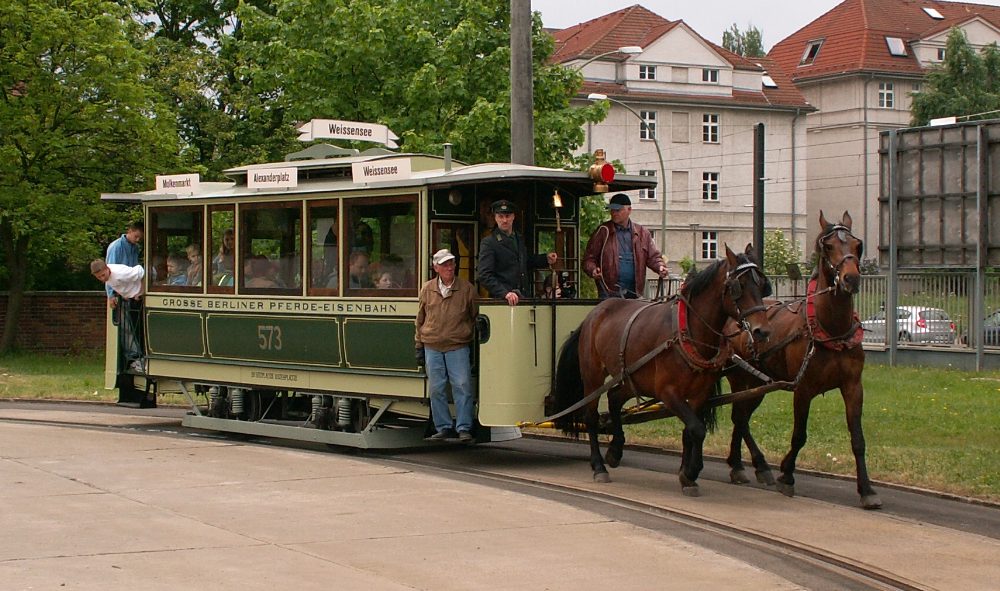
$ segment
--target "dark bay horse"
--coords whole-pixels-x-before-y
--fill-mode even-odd
[[[551,411],[560,412],[591,398],[583,407],[555,420],[556,426],[570,434],[579,435],[581,415],[590,438],[591,464],[596,482],[611,482],[600,454],[598,396],[593,396],[611,375],[616,384],[607,392],[612,438],[607,451],[607,463],[612,467],[619,465],[625,440],[621,419],[623,402],[636,395],[657,399],[673,414],[683,421],[683,452],[679,478],[685,495],[698,495],[696,479],[703,467],[702,446],[706,431],[707,404],[729,356],[729,347],[722,330],[727,318],[735,319],[758,340],[767,339],[768,329],[762,299],[767,280],[751,257],[752,250],[749,245],[745,254],[736,255],[726,246],[726,257],[686,280],[678,297],[666,302],[653,303],[636,300],[608,299],[594,308],[564,345],[558,363]]]
[[[864,509],[880,509],[881,502],[870,481],[865,460],[866,447],[862,427],[864,349],[861,344],[863,332],[854,310],[853,295],[858,292],[861,280],[859,265],[863,250],[863,242],[851,233],[852,219],[846,211],[839,222],[829,223],[820,211],[820,233],[816,240],[817,270],[809,284],[807,300],[788,304],[773,303],[767,312],[772,334],[765,347],[751,346],[751,335],[741,333],[731,340],[734,352],[775,380],[799,381],[793,392],[794,423],[790,449],[780,464],[781,474],[776,483],[764,456],[751,435],[749,425],[751,415],[761,403],[762,397],[733,403],[731,414],[734,427],[727,462],[731,468],[731,480],[739,485],[748,482],[741,456],[741,440],[746,442],[759,482],[776,485],[787,496],[794,496],[794,474],[796,458],[807,439],[807,424],[811,400],[817,395],[839,387],[844,403],[857,474],[857,489]],[[733,392],[762,384],[759,379],[740,369],[734,369],[727,375]]]

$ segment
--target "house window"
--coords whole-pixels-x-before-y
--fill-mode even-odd
[[[718,232],[714,231],[701,232],[701,256],[703,260],[714,260],[718,258]]]
[[[703,172],[702,195],[703,201],[719,201],[719,172]]]
[[[878,108],[890,109],[894,108],[894,84],[890,82],[880,82],[879,87]]]
[[[642,121],[642,125],[640,127],[640,140],[652,140],[656,139],[656,111],[640,111],[640,117]]]
[[[936,20],[941,20],[945,18],[937,9],[929,7],[923,7],[923,9],[927,15]]]
[[[719,143],[719,114],[703,114],[703,143]]]
[[[946,49],[944,48],[938,48],[937,51],[937,60],[940,61],[944,61],[946,56]]]
[[[920,83],[913,83],[912,88],[912,92],[913,94],[917,94],[921,92],[922,90],[922,84]]]
[[[650,200],[655,199],[655,188],[649,188],[647,189],[640,189],[639,194],[640,200]],[[640,176],[644,176],[655,177],[656,175],[655,170],[640,170],[639,173]]]
[[[903,57],[907,56],[905,44],[901,38],[895,37],[885,37],[889,50],[889,51],[892,56]]]
[[[703,68],[702,73],[702,82],[717,84],[719,81],[719,70],[710,68]]]
[[[639,80],[656,80],[656,66],[648,65],[639,65]]]
[[[778,86],[777,84],[771,76],[766,73],[762,75],[762,85],[767,88],[777,88]]]
[[[814,63],[814,62],[817,57],[824,40],[816,40],[808,42],[800,60],[800,65],[806,65]]]

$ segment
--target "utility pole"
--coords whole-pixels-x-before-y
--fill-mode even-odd
[[[765,179],[764,160],[765,153],[764,132],[764,123],[758,123],[754,128],[754,141],[753,164],[754,181],[753,186],[753,240],[757,257],[762,269],[764,264],[764,183]]]
[[[511,91],[511,163],[530,165],[534,164],[533,93],[533,70],[531,37],[532,29],[531,0],[510,0],[510,27],[511,61],[510,75]]]

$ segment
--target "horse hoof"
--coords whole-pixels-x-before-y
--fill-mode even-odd
[[[601,483],[610,483],[611,481],[609,474],[606,472],[598,472],[593,474],[594,482]]]
[[[612,468],[617,468],[620,464],[622,456],[617,454],[613,454],[609,451],[605,457],[605,461],[606,465]]]
[[[874,494],[866,495],[861,497],[861,504],[863,509],[868,510],[874,510],[882,508],[882,502],[878,495],[873,493]]]
[[[690,497],[700,497],[700,490],[697,484],[692,486],[682,486],[682,495]]]
[[[757,470],[756,473],[756,479],[758,483],[763,484],[769,486],[775,486],[775,480],[773,474],[770,470]]]
[[[730,479],[732,484],[742,485],[750,482],[745,470],[741,469],[734,469],[730,471]]]
[[[794,485],[790,485],[785,483],[778,479],[775,484],[778,491],[782,494],[788,497],[794,497]]]

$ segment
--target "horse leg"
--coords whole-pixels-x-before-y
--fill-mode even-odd
[[[865,457],[866,453],[866,445],[862,427],[863,387],[860,377],[841,387],[841,393],[844,400],[848,428],[850,433],[852,450],[856,462],[857,480],[857,489],[861,499],[861,504],[863,508],[868,510],[881,508],[882,503],[878,495],[873,488],[868,474]]]
[[[625,399],[618,389],[611,391],[608,396],[608,407],[612,430],[612,437],[605,455],[605,460],[608,466],[614,468],[619,466],[622,458],[625,439],[621,417],[621,412]]]
[[[679,478],[682,488],[682,493],[686,496],[700,496],[699,486],[696,481],[703,467],[703,460],[702,451],[706,430],[704,423],[700,420],[694,411],[687,404],[682,402],[674,409],[675,413],[684,423],[682,438],[683,444],[681,468],[679,474]]]
[[[611,480],[600,453],[598,434],[599,425],[597,404],[593,403],[587,410],[586,421],[590,444],[590,448],[591,456],[590,461],[593,472],[593,478],[595,482],[604,483],[609,483]]]
[[[805,444],[807,439],[807,425],[811,401],[814,395],[812,392],[806,393],[796,388],[793,395],[793,429],[790,448],[780,465],[781,476],[777,478],[776,486],[781,493],[789,497],[794,496],[794,473],[797,456],[799,452]]]
[[[734,436],[738,424],[740,428],[743,441],[746,445],[753,465],[755,469],[755,476],[758,483],[770,486],[775,484],[774,476],[764,454],[753,437],[750,428],[750,418],[763,401],[763,397],[736,403],[741,407],[737,409],[735,404],[732,413],[734,428]],[[739,455],[739,445],[737,441],[737,455]],[[737,423],[737,416],[739,412],[739,423]]]

